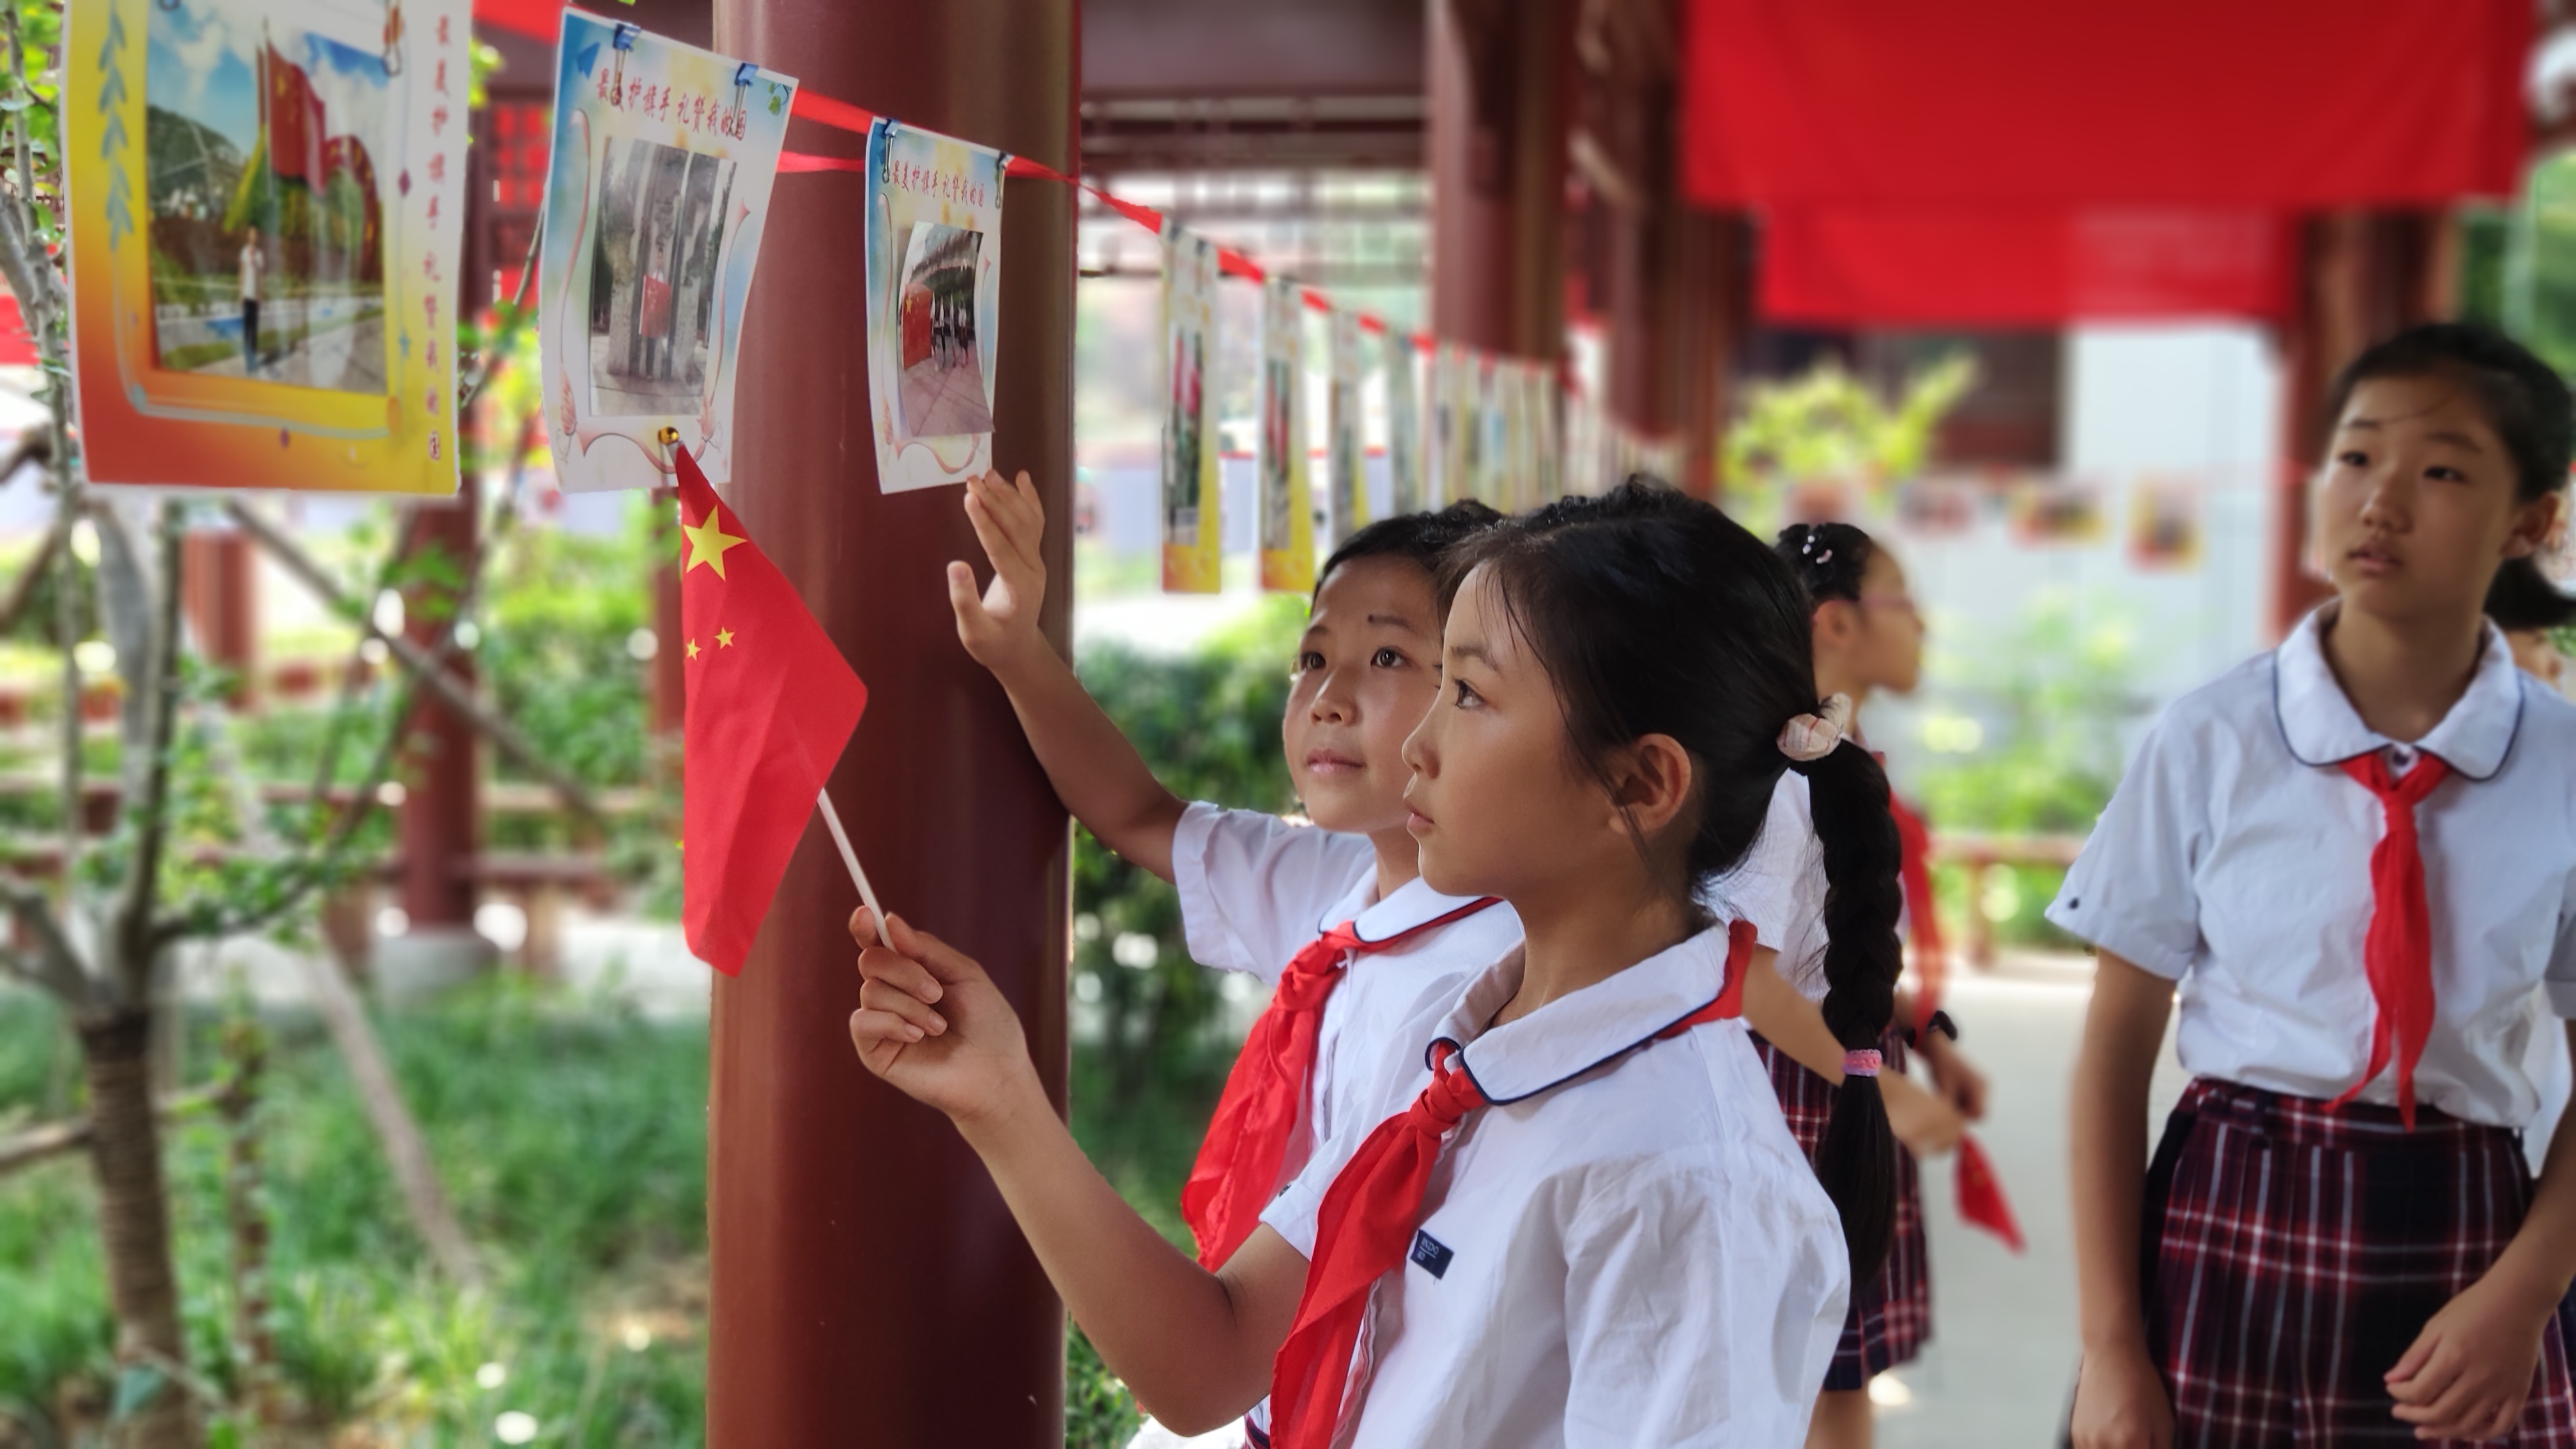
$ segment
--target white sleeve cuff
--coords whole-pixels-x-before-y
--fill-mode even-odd
[[[2044,913],[2046,920],[2102,951],[2110,952],[2155,975],[2179,982],[2190,970],[2194,960],[2189,953],[2177,953],[2158,943],[2146,929],[2105,913],[2083,913],[2071,909],[2063,898],[2049,904]]]

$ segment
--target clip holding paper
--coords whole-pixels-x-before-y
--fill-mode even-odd
[[[756,62],[745,61],[738,65],[734,78],[734,85],[738,91],[746,88],[757,79],[760,68]]]
[[[620,52],[632,50],[637,38],[641,34],[640,26],[631,22],[620,22],[615,25],[613,33],[613,48]]]

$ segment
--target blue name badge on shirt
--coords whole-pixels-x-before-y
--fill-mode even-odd
[[[1436,1279],[1442,1278],[1454,1255],[1453,1250],[1432,1237],[1425,1231],[1417,1230],[1409,1255],[1410,1261],[1421,1267]]]

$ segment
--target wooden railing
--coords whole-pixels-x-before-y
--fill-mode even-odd
[[[2082,835],[1998,835],[1945,831],[1935,834],[1930,852],[1934,863],[1957,865],[1967,870],[1970,881],[1965,959],[1980,970],[1993,966],[1995,959],[1994,929],[1982,906],[1987,872],[2000,866],[2048,866],[2062,869],[2072,865],[2086,840]]]

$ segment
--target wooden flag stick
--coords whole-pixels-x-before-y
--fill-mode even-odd
[[[890,950],[894,949],[887,931],[885,913],[874,894],[847,833],[830,799],[827,788],[817,793],[818,807],[857,890],[875,922],[880,942]]]

